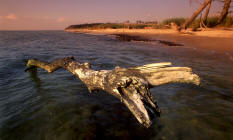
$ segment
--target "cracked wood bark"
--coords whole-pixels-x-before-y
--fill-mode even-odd
[[[38,67],[44,69],[50,73],[51,73],[60,68],[65,68],[79,78],[87,87],[90,92],[97,90],[102,90],[116,97],[121,100],[132,113],[140,123],[146,127],[150,127],[152,120],[155,116],[160,116],[160,110],[156,102],[148,89],[150,88],[164,84],[171,83],[191,83],[199,85],[200,81],[199,77],[195,74],[193,74],[190,68],[186,67],[168,67],[172,64],[170,62],[160,63],[156,63],[130,68],[124,68],[116,67],[112,70],[104,70],[96,71],[92,69],[88,63],[80,63],[76,61],[73,57],[67,57],[62,59],[58,59],[50,63],[45,62],[34,59],[28,60],[27,67],[26,71]]]

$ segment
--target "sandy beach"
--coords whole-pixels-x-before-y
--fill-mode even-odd
[[[100,29],[96,30],[80,29],[70,29],[65,31],[74,32],[78,32],[94,34],[110,34],[108,35],[120,34],[135,35],[150,39],[163,40],[172,42],[180,44],[182,44],[187,47],[199,48],[204,49],[208,49],[212,51],[214,51],[233,54],[233,30],[231,29],[226,30],[222,29],[207,29],[203,31],[197,31],[195,32],[189,31],[181,33],[176,31],[177,30],[169,29]]]

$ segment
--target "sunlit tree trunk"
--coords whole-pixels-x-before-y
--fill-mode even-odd
[[[187,28],[196,18],[206,7],[211,1],[212,0],[205,0],[202,4],[193,14],[190,19],[187,20],[184,24],[182,28],[184,29],[188,29]]]
[[[206,24],[209,13],[212,1],[213,0],[210,0],[210,2],[207,7],[205,14],[203,18],[203,23]]]
[[[218,23],[222,23],[227,16],[228,12],[231,2],[231,0],[225,0],[225,2],[221,13],[219,17]]]

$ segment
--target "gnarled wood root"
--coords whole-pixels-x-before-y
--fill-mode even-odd
[[[168,62],[164,63],[155,63],[137,67],[131,68],[123,68],[117,67],[112,70],[104,70],[96,71],[92,69],[88,63],[84,63],[82,64],[78,62],[72,57],[67,57],[62,59],[58,59],[50,63],[45,62],[34,59],[28,60],[27,67],[26,71],[33,68],[38,67],[44,69],[50,73],[60,68],[65,68],[79,78],[87,87],[90,92],[97,90],[102,90],[107,92],[121,100],[128,108],[140,123],[146,127],[150,126],[154,117],[160,115],[160,110],[156,102],[148,89],[150,88],[164,84],[171,83],[192,83],[198,85],[200,84],[200,80],[198,76],[192,73],[191,69],[187,67],[168,67],[172,64]]]

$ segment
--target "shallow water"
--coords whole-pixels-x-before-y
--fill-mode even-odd
[[[174,140],[179,139],[225,139],[233,139],[233,54],[225,53],[218,53],[214,51],[197,49],[183,46],[171,47],[139,42],[121,42],[107,36],[99,36],[83,34],[71,33],[60,31],[0,31],[0,140],[33,139],[33,140],[42,139],[111,139],[170,139]],[[87,89],[79,80],[66,70],[61,69],[49,75],[45,70],[38,69],[37,74],[28,72],[24,72],[26,61],[31,58],[36,58],[47,61],[51,61],[57,58],[61,58],[66,56],[74,56],[77,61],[84,62],[90,62],[93,68],[98,70],[103,69],[112,69],[118,65],[122,67],[128,67],[151,63],[168,61],[172,62],[174,66],[187,66],[192,68],[194,72],[200,76],[201,80],[201,86],[188,85],[182,84],[173,84],[165,85],[152,89],[151,92],[158,102],[162,112],[161,117],[155,119],[152,126],[148,129],[141,126],[130,112],[119,100],[104,92],[100,92],[93,94],[88,93]]]

